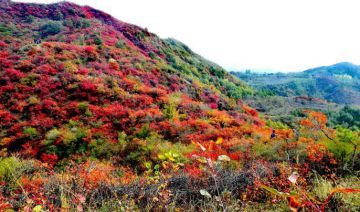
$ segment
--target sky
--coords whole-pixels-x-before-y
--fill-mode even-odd
[[[346,61],[360,64],[360,29],[359,25],[360,15],[360,1],[356,0],[150,0],[68,0],[77,4],[88,5],[106,12],[123,21],[147,28],[163,38],[171,37],[183,42],[194,51],[229,70],[268,70],[289,72],[294,71],[299,71],[314,67],[333,64],[339,62]],[[15,0],[22,2],[51,3],[59,1],[49,0]]]

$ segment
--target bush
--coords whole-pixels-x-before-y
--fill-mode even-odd
[[[321,178],[315,180],[315,184],[313,188],[313,192],[322,202],[326,199],[334,189],[339,188],[357,188],[359,185],[359,178],[355,177],[351,177],[349,178],[345,178],[338,180],[334,185],[333,181],[329,181]],[[336,211],[360,211],[360,197],[359,193],[353,193],[341,193],[335,194],[331,201],[329,203],[328,207],[326,211],[333,211],[332,209],[336,208]]]
[[[282,160],[281,156],[279,156],[278,152],[279,152],[282,146],[282,142],[270,143],[256,142],[252,147],[253,154],[258,157],[263,158],[269,160]]]
[[[126,47],[125,42],[122,40],[118,40],[115,45],[116,48],[118,48],[122,49]]]
[[[58,21],[63,19],[64,17],[61,11],[58,10],[54,12],[53,17],[54,20],[58,20]]]
[[[107,141],[106,139],[101,138],[93,141],[89,144],[91,155],[92,156],[98,158],[103,157],[108,158],[114,155],[118,155],[121,152],[122,148],[122,144],[120,143],[115,143]]]
[[[11,36],[13,34],[13,30],[9,27],[4,24],[0,24],[0,35],[7,36]]]
[[[251,96],[253,93],[253,92],[250,88],[244,87],[239,86],[233,83],[226,79],[221,81],[222,86],[224,87],[227,93],[227,97],[228,96],[235,99],[236,100],[241,99],[247,96]]]
[[[223,78],[224,78],[225,73],[222,69],[216,68],[212,66],[211,66],[209,70],[211,74],[215,75],[217,77],[222,79]]]
[[[358,150],[360,145],[359,131],[353,131],[349,129],[341,127],[338,127],[336,131],[336,138],[334,141],[330,141],[326,143],[327,147],[332,154],[333,154],[336,159],[344,164],[351,163],[351,167],[354,168],[356,160],[357,160],[359,152]]]
[[[43,38],[48,36],[55,35],[61,32],[62,28],[62,25],[58,22],[52,21],[45,24],[40,27],[40,34]]]
[[[45,137],[46,139],[44,143],[46,145],[48,145],[54,142],[60,135],[61,134],[60,131],[55,128],[53,129],[48,132],[47,132]]]
[[[3,180],[12,178],[12,174],[14,173],[17,168],[21,166],[20,160],[18,158],[12,157],[8,157],[10,158],[6,158],[0,159],[0,179]]]
[[[27,136],[31,138],[29,139],[33,139],[39,136],[39,134],[36,129],[36,128],[31,127],[28,127],[24,128],[23,133]]]
[[[35,19],[34,16],[30,15],[28,15],[25,20],[25,22],[31,24],[29,23],[33,23],[34,19]]]
[[[150,58],[152,59],[156,59],[157,57],[155,53],[154,52],[150,52],[149,55]]]
[[[89,28],[91,25],[90,21],[86,19],[83,19],[81,23],[82,23],[82,26],[80,27],[85,28]]]
[[[88,110],[89,106],[88,102],[80,102],[77,107],[78,107],[79,110],[84,111]]]
[[[0,159],[0,181],[1,181],[5,182],[8,189],[12,189],[17,187],[18,185],[18,179],[24,174],[30,170],[33,169],[33,161],[29,160],[27,160],[23,161],[16,157],[12,156],[13,157],[1,158]]]
[[[95,36],[93,40],[95,45],[102,45],[103,43],[102,39],[98,36]]]

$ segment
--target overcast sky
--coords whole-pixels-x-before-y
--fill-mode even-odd
[[[228,69],[268,69],[280,71],[298,71],[317,66],[327,65],[343,61],[347,61],[360,64],[360,0],[354,0],[86,0],[69,0],[82,5],[88,5],[106,12],[123,21],[144,27],[164,38],[173,37],[185,43],[196,52]],[[23,2],[32,2],[45,3],[58,2],[53,0],[19,0]]]

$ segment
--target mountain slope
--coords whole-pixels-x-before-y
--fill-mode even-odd
[[[232,73],[259,90],[269,90],[280,96],[298,96],[303,95],[311,97],[315,97],[324,99],[328,101],[340,104],[351,104],[360,105],[360,66],[344,62],[329,66],[325,66],[307,70],[299,73],[293,73],[283,74],[285,73],[269,74],[239,73],[234,72]]]
[[[1,0],[0,13],[0,107],[1,128],[0,135],[2,154],[18,152],[25,156],[30,156],[54,163],[63,158],[79,155],[102,157],[117,155],[127,161],[139,162],[149,157],[149,152],[143,149],[152,142],[179,142],[188,146],[192,141],[207,142],[221,137],[225,139],[240,138],[252,132],[240,129],[263,126],[262,120],[257,119],[257,112],[237,100],[252,93],[251,89],[221,68],[191,51],[187,46],[173,39],[162,40],[154,34],[136,26],[119,21],[104,13],[89,7],[83,7],[70,3],[61,3],[46,5],[15,3]]]

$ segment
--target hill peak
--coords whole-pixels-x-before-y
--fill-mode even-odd
[[[303,72],[309,74],[318,74],[325,75],[323,74],[334,75],[348,75],[354,78],[360,78],[360,66],[349,62],[341,62],[328,66],[323,66],[310,69],[309,69]]]

